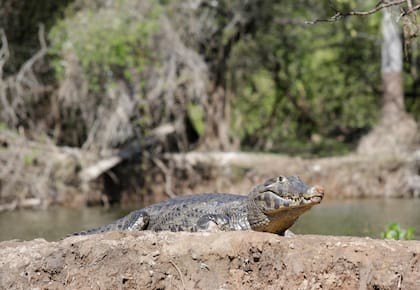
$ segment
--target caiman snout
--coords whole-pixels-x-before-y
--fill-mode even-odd
[[[324,194],[324,189],[322,186],[316,185],[310,189],[310,195],[311,201],[315,203],[319,203],[322,201]]]

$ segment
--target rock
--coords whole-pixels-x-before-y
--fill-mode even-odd
[[[0,243],[0,289],[84,289],[88,288],[101,289],[143,289],[147,288],[192,289],[343,289],[416,289],[420,280],[420,241],[398,241],[348,237],[297,235],[290,237],[282,237],[272,234],[256,232],[180,233],[163,232],[157,233],[145,231],[143,232],[111,232],[99,235],[70,237],[58,242],[48,242],[44,240],[22,241],[8,241]]]

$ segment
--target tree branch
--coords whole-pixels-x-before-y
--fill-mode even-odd
[[[415,12],[415,11],[420,9],[420,4],[417,5],[413,7],[409,7],[409,10],[405,11],[404,11],[400,14],[399,18],[403,17],[412,13]]]
[[[30,82],[29,80],[25,78],[25,74],[26,74],[31,70],[33,66],[36,62],[44,57],[48,51],[47,45],[45,39],[45,29],[43,24],[40,24],[39,27],[38,35],[40,44],[41,47],[39,51],[27,61],[24,64],[18,73],[16,78],[18,82]]]
[[[371,9],[367,11],[350,11],[346,12],[336,11],[338,10],[334,9],[337,13],[329,18],[323,19],[318,19],[311,21],[306,21],[306,24],[314,24],[320,22],[334,22],[346,17],[351,16],[367,16],[375,13],[385,8],[400,5],[406,2],[408,0],[397,0],[399,1],[385,2],[382,1],[376,5],[376,7]],[[419,8],[420,4],[411,9],[406,12],[405,13],[404,11],[405,15],[411,13]]]
[[[3,67],[9,58],[10,55],[8,47],[8,42],[6,36],[6,35],[3,29],[0,29],[0,36],[2,45],[0,49],[0,78],[2,78]]]

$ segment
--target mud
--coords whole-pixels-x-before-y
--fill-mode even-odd
[[[417,289],[420,278],[420,241],[399,241],[377,240],[368,238],[298,235],[290,237],[281,237],[273,234],[254,232],[198,233],[171,233],[167,232],[155,233],[146,231],[133,233],[121,232],[111,232],[99,235],[67,238],[58,242],[48,242],[41,239],[30,241],[8,241],[0,243],[0,289],[7,289],[170,289]]]

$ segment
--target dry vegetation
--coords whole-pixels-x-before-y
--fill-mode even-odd
[[[41,25],[38,34],[39,49],[14,71],[6,69],[14,55],[5,33],[1,29],[0,67],[0,210],[24,207],[46,207],[51,204],[78,205],[89,203],[132,202],[150,202],[178,194],[219,189],[246,190],[264,176],[282,174],[300,174],[308,180],[324,184],[339,196],[414,196],[418,195],[419,173],[415,154],[405,151],[395,158],[367,158],[350,156],[354,163],[345,157],[302,161],[298,158],[286,158],[266,155],[262,164],[258,155],[221,154],[214,158],[207,151],[247,149],[299,152],[299,147],[328,152],[341,146],[353,146],[374,121],[375,102],[371,95],[378,95],[378,81],[375,76],[366,83],[361,65],[373,56],[372,49],[348,38],[331,39],[324,47],[336,42],[345,47],[355,47],[350,51],[317,50],[318,54],[312,52],[310,46],[314,39],[303,26],[302,15],[316,15],[325,9],[320,3],[310,11],[300,3],[266,6],[258,2],[220,2],[220,8],[207,1],[176,1],[164,7],[148,1],[78,1],[69,6],[64,18],[49,28],[46,33]],[[406,125],[385,116],[386,124],[378,127],[376,135],[385,136],[391,124],[397,134],[389,134],[391,147],[397,147],[410,138],[410,150],[418,144],[415,121],[405,113]],[[323,60],[341,61],[343,57],[353,62],[339,65],[346,68],[342,74],[331,73],[339,64],[331,68]],[[338,34],[347,35],[360,23],[354,22],[350,28],[345,26]],[[378,142],[365,142],[364,152],[377,148]],[[328,34],[332,31],[320,26],[319,31],[313,30],[314,36]],[[418,78],[414,73],[411,80],[414,95]],[[309,59],[320,62],[319,68],[313,65],[305,66]],[[312,171],[320,163],[324,164],[324,172]],[[189,151],[196,151],[200,161],[191,158]],[[371,63],[367,72],[379,68]],[[346,79],[343,86],[336,85],[341,79]],[[296,67],[309,70],[306,75]],[[354,51],[362,51],[366,54],[356,55]],[[415,9],[406,16],[414,17]],[[414,64],[417,58],[414,53],[412,59]],[[353,80],[360,75],[362,80]]]

